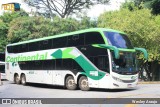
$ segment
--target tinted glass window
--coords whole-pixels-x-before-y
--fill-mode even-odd
[[[75,46],[84,45],[84,34],[76,34],[78,35],[68,36],[68,46]]]
[[[40,42],[31,42],[33,43],[29,43],[29,51],[35,51],[39,50],[40,44]]]
[[[5,65],[0,65],[0,73],[5,73]]]
[[[42,70],[43,66],[43,64],[41,60],[37,61],[33,61],[35,62],[33,69],[34,68],[33,70]],[[32,64],[32,66],[33,66],[33,65]]]
[[[42,50],[51,49],[52,47],[52,40],[50,39],[48,40],[46,40],[40,41],[40,50]]]
[[[79,46],[78,48],[87,58],[93,56],[106,55],[108,54],[107,49],[94,47],[90,45],[86,45],[88,46]]]
[[[32,69],[32,67],[33,65],[32,65],[28,62],[27,61],[24,61],[24,62],[18,62],[21,70],[29,70]],[[34,63],[31,63],[34,64]],[[30,65],[29,64],[30,64]],[[29,66],[29,67],[28,67]]]
[[[62,59],[56,59],[56,70],[61,70],[63,68],[62,65]]]
[[[72,59],[63,59],[63,69],[70,70],[74,69],[73,68]]]
[[[126,35],[114,32],[104,32],[105,35],[108,41],[109,45],[116,46],[118,48],[127,48],[132,49],[133,47],[129,39]]]
[[[121,52],[120,57],[121,58],[117,59],[114,57],[114,53],[112,51],[112,58],[113,56],[112,61],[112,66],[113,72],[122,72],[120,73],[131,72],[129,73],[137,72],[138,71],[136,61],[136,54],[131,52]]]
[[[13,53],[13,49],[12,46],[8,46],[7,49],[8,53]]]
[[[5,53],[0,53],[0,61],[4,62],[5,60]]]
[[[22,44],[20,45],[19,46],[19,53],[23,52],[27,52],[28,50],[28,44]]]
[[[13,53],[18,53],[19,51],[19,47],[21,46],[17,45],[14,45],[16,46],[12,46],[12,49]]]
[[[62,38],[58,38],[52,39],[52,48],[62,48],[67,46],[67,37],[60,37]]]
[[[89,32],[85,34],[85,43],[86,45],[91,44],[104,44],[105,43],[100,33],[98,32]]]
[[[109,72],[109,60],[108,56],[99,56],[95,57],[90,57],[89,60],[99,69],[103,71]]]
[[[75,73],[77,73],[79,71],[83,72],[83,70],[75,60],[71,59],[58,59],[54,60],[50,59],[51,60],[44,60],[30,61],[26,61],[18,62],[21,70],[70,70],[74,72]]]
[[[43,70],[54,70],[55,68],[55,60],[44,60],[43,63]]]

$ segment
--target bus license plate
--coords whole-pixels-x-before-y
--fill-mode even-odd
[[[132,87],[132,84],[128,84],[128,87]]]

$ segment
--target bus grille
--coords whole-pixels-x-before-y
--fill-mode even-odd
[[[131,83],[137,81],[135,80],[122,80],[122,82],[127,83]]]

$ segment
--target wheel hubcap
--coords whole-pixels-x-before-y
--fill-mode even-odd
[[[73,87],[75,84],[75,83],[73,79],[69,79],[68,81],[68,85],[69,87]]]
[[[81,82],[82,89],[83,88],[89,87],[88,86],[88,81],[85,79],[84,78]]]

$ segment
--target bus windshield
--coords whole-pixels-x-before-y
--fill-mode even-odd
[[[125,34],[121,34],[116,32],[104,32],[105,35],[108,41],[109,45],[116,46],[118,48],[133,49],[133,47],[129,39]]]
[[[120,58],[118,59],[114,58],[114,52],[112,52],[112,68],[113,72],[115,72],[121,74],[133,74],[138,72],[136,62],[136,54],[131,52],[120,52]]]

